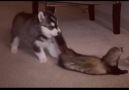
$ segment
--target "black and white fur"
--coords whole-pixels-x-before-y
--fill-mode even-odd
[[[58,35],[61,31],[58,26],[58,22],[56,17],[52,13],[45,11],[44,12],[40,11],[37,15],[34,15],[30,13],[21,12],[17,14],[14,18],[13,23],[11,30],[11,51],[12,53],[16,53],[18,51],[19,43],[21,42],[28,46],[32,48],[35,54],[38,58],[40,62],[46,62],[47,60],[46,53],[45,55],[44,49],[46,48],[52,56],[58,58],[58,56],[60,52],[57,47],[56,44],[54,37]]]

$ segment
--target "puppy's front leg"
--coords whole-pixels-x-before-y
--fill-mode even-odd
[[[17,53],[19,44],[20,39],[18,38],[20,37],[14,37],[11,43],[11,53]]]
[[[41,62],[45,63],[47,60],[46,54],[45,53],[43,47],[38,46],[34,45],[33,47],[34,51],[40,62]]]
[[[55,43],[52,42],[48,44],[50,45],[47,46],[47,48],[52,57],[57,58],[59,57],[60,52],[58,48]]]

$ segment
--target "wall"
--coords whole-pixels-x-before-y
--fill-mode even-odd
[[[96,20],[100,21],[101,22],[107,22],[108,25],[109,23],[109,28],[113,27],[111,26],[112,24],[112,5],[96,5],[95,8]],[[129,30],[129,1],[120,1],[122,2],[121,11],[121,28],[124,29]]]

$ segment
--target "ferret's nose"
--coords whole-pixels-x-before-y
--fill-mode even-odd
[[[120,48],[123,53],[123,47],[120,47]]]

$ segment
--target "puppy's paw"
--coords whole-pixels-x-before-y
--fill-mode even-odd
[[[38,56],[39,61],[42,63],[44,63],[48,61],[47,57],[42,55]]]
[[[16,49],[18,48],[13,47],[11,49],[11,53],[15,54],[15,52],[16,54],[18,50]]]
[[[43,58],[45,59],[40,59],[38,60],[42,63],[44,63],[48,61],[47,58]]]

